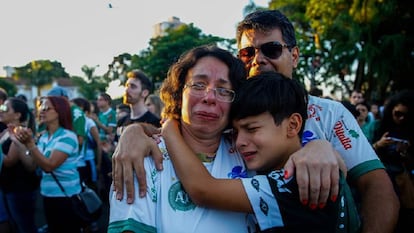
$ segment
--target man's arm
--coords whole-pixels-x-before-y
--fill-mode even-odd
[[[341,169],[345,175],[347,170],[342,158],[339,155],[333,148],[329,142],[325,140],[314,140],[307,143],[303,148],[291,155],[284,167],[285,171],[285,178],[291,177],[294,173],[297,179],[301,202],[305,205],[309,205],[312,209],[326,204],[329,196],[332,201],[335,201],[338,195],[339,187],[339,169]]]
[[[362,221],[362,228],[364,233],[373,232],[385,232],[383,233],[394,232],[394,228],[396,225],[398,219],[399,207],[399,201],[388,175],[384,169],[376,169],[361,176],[357,181],[357,187],[361,197],[361,204],[362,204],[360,213]]]
[[[373,229],[377,232],[388,232],[395,227],[395,222],[398,217],[398,213],[399,205],[394,192],[392,184],[375,152],[363,133],[354,116],[340,103],[317,98],[311,98],[312,105],[314,108],[306,122],[306,130],[314,137],[328,140],[341,155],[348,169],[347,178],[355,184],[358,189],[358,193],[361,198],[361,206],[360,213],[362,217],[363,232],[368,232]],[[315,175],[304,174],[314,178]],[[301,169],[296,168],[296,173]],[[384,216],[383,212],[388,213]],[[324,177],[320,175],[316,177]],[[318,154],[311,154],[313,156]],[[311,160],[311,158],[306,159]]]
[[[157,169],[162,170],[162,154],[157,145],[154,139],[146,135],[153,135],[159,133],[155,127],[150,127],[146,124],[132,124],[125,128],[125,129],[121,135],[114,153],[112,157],[113,174],[113,184],[114,190],[117,194],[117,199],[121,200],[123,196],[124,185],[126,186],[127,198],[127,203],[132,204],[134,201],[134,193],[133,170],[135,170],[135,175],[137,176],[139,185],[139,196],[144,198],[146,191],[146,178],[143,159],[146,156],[151,154],[156,164]]]

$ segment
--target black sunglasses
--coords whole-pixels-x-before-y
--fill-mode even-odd
[[[240,49],[238,53],[238,57],[244,62],[248,62],[254,57],[256,53],[256,49],[259,49],[263,54],[265,56],[271,59],[275,59],[279,58],[282,54],[283,50],[286,46],[290,51],[290,49],[295,46],[290,46],[286,44],[282,44],[277,41],[273,41],[275,42],[268,42],[261,45],[257,48],[252,46],[250,46]]]

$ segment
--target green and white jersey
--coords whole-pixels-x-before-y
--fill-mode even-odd
[[[152,157],[145,157],[145,166],[147,177],[147,196],[143,198],[136,197],[133,204],[126,204],[126,195],[121,202],[116,199],[115,193],[110,193],[110,217],[108,231],[110,233],[116,233],[128,230],[136,232],[189,233],[234,233],[253,232],[254,226],[251,221],[253,220],[250,216],[245,213],[218,210],[205,208],[195,205],[186,192],[177,176],[163,141],[159,145],[164,157],[163,166],[164,168],[162,172],[156,170]],[[230,143],[222,139],[214,161],[204,164],[211,174],[217,178],[229,178],[234,179],[248,176],[242,159],[231,147]],[[138,184],[135,178],[135,194],[138,194]]]

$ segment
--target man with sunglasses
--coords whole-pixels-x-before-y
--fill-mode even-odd
[[[303,142],[316,139],[327,139],[341,155],[344,160],[348,170],[348,180],[357,187],[361,201],[361,209],[360,213],[363,221],[363,232],[391,232],[395,225],[398,214],[398,200],[382,164],[359,128],[353,116],[339,102],[310,96],[308,108],[310,114],[306,122]],[[279,10],[255,12],[247,16],[237,27],[237,42],[239,50],[239,57],[246,65],[250,76],[267,71],[277,71],[288,77],[292,77],[293,69],[297,67],[300,54],[296,41],[293,25]],[[310,182],[312,196],[313,183],[318,183],[320,178],[323,187],[324,174],[329,174],[329,170],[322,168],[320,177],[311,170],[302,169],[297,165],[301,159],[303,163],[311,164],[310,159],[324,161],[326,154],[315,153],[310,156],[303,155],[296,157],[296,161],[285,166],[289,175],[293,173],[294,163],[296,167],[296,175],[298,182],[302,179]],[[310,205],[323,204],[320,198],[317,204],[311,196]],[[358,132],[359,138],[352,136],[351,130]],[[306,198],[301,200],[306,203]]]
[[[299,190],[302,203],[312,208],[324,207],[329,196],[332,201],[337,198],[339,176],[338,172],[339,162],[335,156],[335,152],[327,141],[331,143],[344,160],[348,170],[348,178],[358,189],[361,200],[361,214],[363,222],[363,232],[391,232],[396,222],[398,210],[398,200],[382,164],[366,139],[352,114],[339,102],[310,96],[309,107],[309,117],[305,125],[305,131],[303,139],[305,146],[290,157],[284,168],[287,172],[285,177],[289,177],[295,173],[299,186]],[[300,53],[296,43],[295,32],[292,24],[282,13],[276,10],[267,10],[250,13],[237,27],[237,42],[239,50],[238,56],[245,63],[249,76],[268,71],[276,71],[288,77],[292,78],[293,69],[297,67]],[[121,138],[122,142],[113,156],[114,172],[114,185],[121,198],[125,180],[128,202],[133,203],[134,193],[132,183],[132,167],[140,178],[144,172],[138,153],[151,151],[156,161],[161,161],[160,153],[150,142],[127,140],[133,138],[145,131],[142,127],[137,126],[126,130]],[[140,196],[145,195],[145,180],[139,181]],[[358,138],[353,135],[350,131],[358,133]],[[136,148],[148,148],[144,150]]]

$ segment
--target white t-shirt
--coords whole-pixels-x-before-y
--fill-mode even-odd
[[[234,233],[249,232],[248,227],[253,230],[252,217],[244,213],[217,210],[199,207],[195,205],[185,191],[174,170],[173,165],[165,148],[164,142],[160,142],[159,146],[164,155],[163,167],[163,171],[158,172],[151,157],[146,157],[144,162],[147,176],[147,194],[146,198],[142,198],[136,197],[134,203],[129,206],[126,202],[126,193],[122,201],[117,201],[115,192],[110,194],[110,216],[108,232],[121,232],[125,230],[131,230],[137,232],[188,233]],[[212,175],[217,178],[233,178],[247,177],[247,172],[242,159],[231,147],[232,146],[222,137],[221,142],[214,161],[210,163],[204,163]],[[138,185],[135,177],[135,194],[138,194]]]
[[[354,179],[372,170],[379,169],[383,169],[384,167],[353,116],[340,102],[313,96],[309,96],[308,111],[308,119],[306,120],[304,132],[302,138],[303,144],[316,139],[323,139],[328,140],[339,153],[343,159],[348,169],[347,177],[353,179]]]

